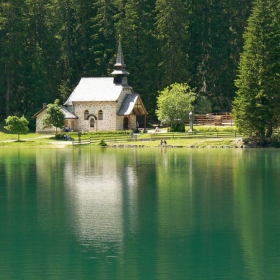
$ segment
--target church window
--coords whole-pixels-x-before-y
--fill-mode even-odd
[[[103,120],[103,112],[104,111],[100,110],[98,112],[98,118],[99,120]]]
[[[89,111],[87,110],[85,110],[84,113],[84,119],[86,120],[87,119],[89,115]]]

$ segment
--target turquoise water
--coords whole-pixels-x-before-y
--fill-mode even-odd
[[[280,279],[280,150],[266,149],[168,149],[164,148],[128,149],[78,147],[73,149],[0,149],[0,279],[13,279],[152,279]]]

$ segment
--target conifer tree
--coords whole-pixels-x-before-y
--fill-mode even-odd
[[[157,38],[160,45],[159,50],[161,55],[159,64],[160,78],[161,83],[160,87],[164,87],[176,82],[188,82],[187,78],[188,76],[188,48],[189,44],[188,39],[188,16],[186,2],[181,0],[156,0],[156,24]]]
[[[249,19],[248,26],[244,35],[245,43],[239,66],[239,74],[236,83],[238,89],[236,98],[234,101],[234,107],[235,121],[238,127],[241,131],[250,135],[255,135],[260,137],[261,141],[264,141],[265,136],[270,137],[272,133],[272,128],[279,125],[280,107],[280,19],[280,4],[278,0],[255,0],[253,11]]]
[[[231,110],[231,103],[235,95],[236,88],[234,84],[239,58],[239,53],[241,52],[243,44],[243,31],[250,13],[252,0],[215,0],[211,1],[199,0],[190,0],[190,22],[189,26],[190,46],[189,56],[190,66],[190,85],[197,88],[199,92],[207,96],[211,100],[215,110]]]
[[[114,16],[116,15],[117,11],[114,1],[110,0],[99,0],[94,2],[93,7],[94,11],[94,15],[91,19],[91,25],[90,44],[91,44],[89,49],[91,54],[92,62],[90,59],[91,66],[88,67],[90,70],[88,74],[92,73],[93,76],[108,76],[112,71],[114,63],[113,64],[114,59],[113,59],[116,52],[116,48],[115,47],[117,43],[115,20]]]
[[[154,1],[136,0],[128,0],[125,6],[125,16],[120,23],[121,29],[123,50],[128,71],[132,74],[129,78],[129,82],[137,93],[141,94],[142,98],[145,99],[145,104],[149,112],[153,114],[156,104],[156,95],[158,88],[158,75],[157,71],[158,55],[158,47],[155,35],[155,8]]]

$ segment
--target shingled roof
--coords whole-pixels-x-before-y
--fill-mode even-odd
[[[69,111],[68,111],[66,107],[62,106],[61,108],[65,116],[65,119],[77,119],[77,116],[76,116],[72,113]],[[48,106],[46,106],[44,107],[34,115],[31,117],[34,119],[36,119],[39,114],[48,108]]]

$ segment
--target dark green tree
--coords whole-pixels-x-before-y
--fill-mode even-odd
[[[22,134],[27,133],[29,129],[28,126],[28,122],[23,115],[21,118],[20,118],[16,116],[9,116],[6,120],[5,118],[6,126],[3,127],[8,130],[11,133],[17,134],[18,136],[18,142],[19,140],[20,134]]]
[[[189,55],[190,85],[197,88],[199,92],[205,95],[210,99],[215,111],[225,110],[230,112],[232,101],[235,95],[236,89],[234,83],[239,60],[239,54],[242,50],[244,29],[247,24],[247,20],[250,14],[252,5],[251,4],[252,0],[215,0],[211,1],[199,0],[190,0],[190,15],[189,24],[190,48]]]
[[[52,104],[48,104],[48,107],[46,111],[46,115],[44,119],[43,120],[43,127],[46,128],[53,126],[56,128],[56,135],[57,133],[57,128],[63,129],[62,128],[64,127],[65,123],[65,116],[62,110],[62,106],[60,104],[59,106],[59,101],[58,99]]]
[[[28,62],[26,50],[27,31],[28,25],[26,21],[26,16],[28,10],[25,1],[21,0],[17,0],[13,1],[2,1],[0,5],[1,12],[0,29],[0,45],[1,51],[0,64],[1,78],[0,95],[2,100],[1,105],[5,106],[1,111],[7,116],[21,111],[19,104],[21,99],[20,96],[25,90],[26,83],[25,81],[26,69]]]
[[[245,43],[239,66],[239,73],[236,81],[236,85],[238,89],[237,96],[234,101],[234,111],[236,124],[243,133],[259,136],[263,143],[265,136],[270,137],[272,133],[272,127],[279,127],[280,105],[280,17],[280,4],[278,0],[255,0],[253,11],[249,19],[248,26],[244,35]]]
[[[159,63],[160,87],[162,88],[176,82],[184,82],[188,77],[188,53],[189,49],[188,30],[189,16],[186,2],[181,0],[156,0],[156,24],[157,38],[159,42],[159,51],[161,55]]]
[[[125,16],[122,20],[121,25],[122,42],[125,61],[127,65],[127,69],[131,74],[129,77],[129,81],[136,92],[140,94],[145,101],[145,104],[150,114],[153,115],[156,107],[156,98],[158,87],[158,73],[157,68],[159,55],[158,54],[158,45],[155,36],[155,5],[154,1],[136,0],[128,0],[125,6]]]
[[[88,61],[92,64],[89,66],[90,71],[88,74],[95,76],[108,76],[112,71],[114,63],[114,56],[116,52],[116,46],[117,42],[116,29],[115,22],[116,24],[115,16],[117,13],[117,9],[115,5],[115,1],[111,0],[99,0],[94,2],[93,7],[94,11],[94,15],[91,19],[90,23],[91,23],[90,45],[89,49],[91,53],[92,61]]]

